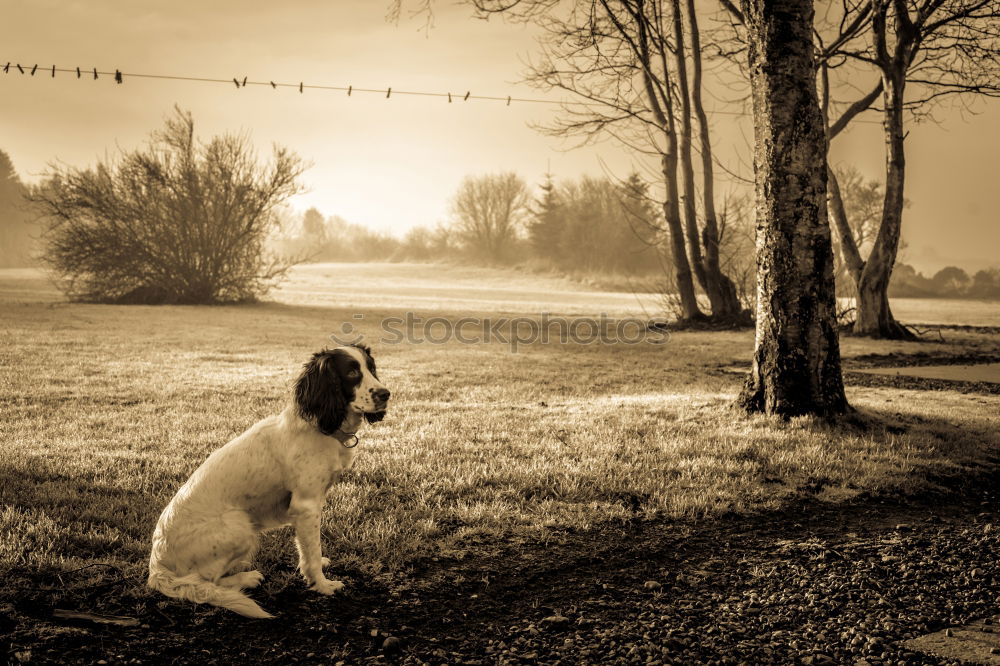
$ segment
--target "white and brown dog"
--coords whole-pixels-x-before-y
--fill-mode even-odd
[[[326,492],[355,461],[358,428],[364,423],[382,420],[390,393],[377,378],[375,364],[366,346],[352,345],[315,353],[297,379],[291,402],[281,414],[263,419],[218,450],[214,451],[181,487],[160,516],[152,540],[148,585],[168,596],[227,608],[247,617],[262,618],[273,617],[241,591],[259,585],[263,574],[250,568],[260,532],[290,524],[294,526],[300,571],[313,590],[328,596],[343,587],[342,582],[326,579],[323,569],[330,561],[321,555],[320,522]]]

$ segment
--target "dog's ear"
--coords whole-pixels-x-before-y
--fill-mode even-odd
[[[313,355],[312,359],[306,363],[295,385],[295,399],[299,415],[305,420],[315,423],[320,432],[326,435],[331,435],[340,427],[347,415],[347,402],[343,394],[341,379],[332,358],[331,352],[324,350]]]
[[[372,355],[370,347],[362,343],[357,343],[359,344],[352,345],[364,353],[367,368],[371,374],[377,378],[376,364]]]

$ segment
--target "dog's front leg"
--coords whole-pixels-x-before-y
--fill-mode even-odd
[[[322,496],[318,499],[305,495],[294,493],[288,511],[295,530],[295,540],[299,555],[299,569],[311,589],[327,596],[344,587],[342,582],[328,580],[323,573],[324,559],[321,554],[320,529],[321,512],[323,504]]]

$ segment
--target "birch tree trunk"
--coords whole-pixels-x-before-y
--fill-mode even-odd
[[[832,248],[826,201],[826,132],[816,93],[812,38],[813,0],[743,0],[742,8],[747,30],[755,132],[757,296],[756,340],[751,373],[736,404],[747,410],[787,417],[810,414],[829,416],[849,411],[843,385],[837,332]]]

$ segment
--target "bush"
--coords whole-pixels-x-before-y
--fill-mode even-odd
[[[306,166],[295,154],[276,146],[271,164],[260,164],[247,135],[224,135],[203,143],[195,138],[192,115],[177,109],[161,131],[153,133],[148,148],[122,154],[116,162],[99,162],[95,168],[52,167],[47,181],[33,190],[30,199],[39,207],[45,223],[43,260],[59,275],[62,288],[71,300],[128,303],[215,303],[253,301],[281,279],[294,262],[268,254],[264,245],[275,224],[275,207],[300,190],[296,181]]]

